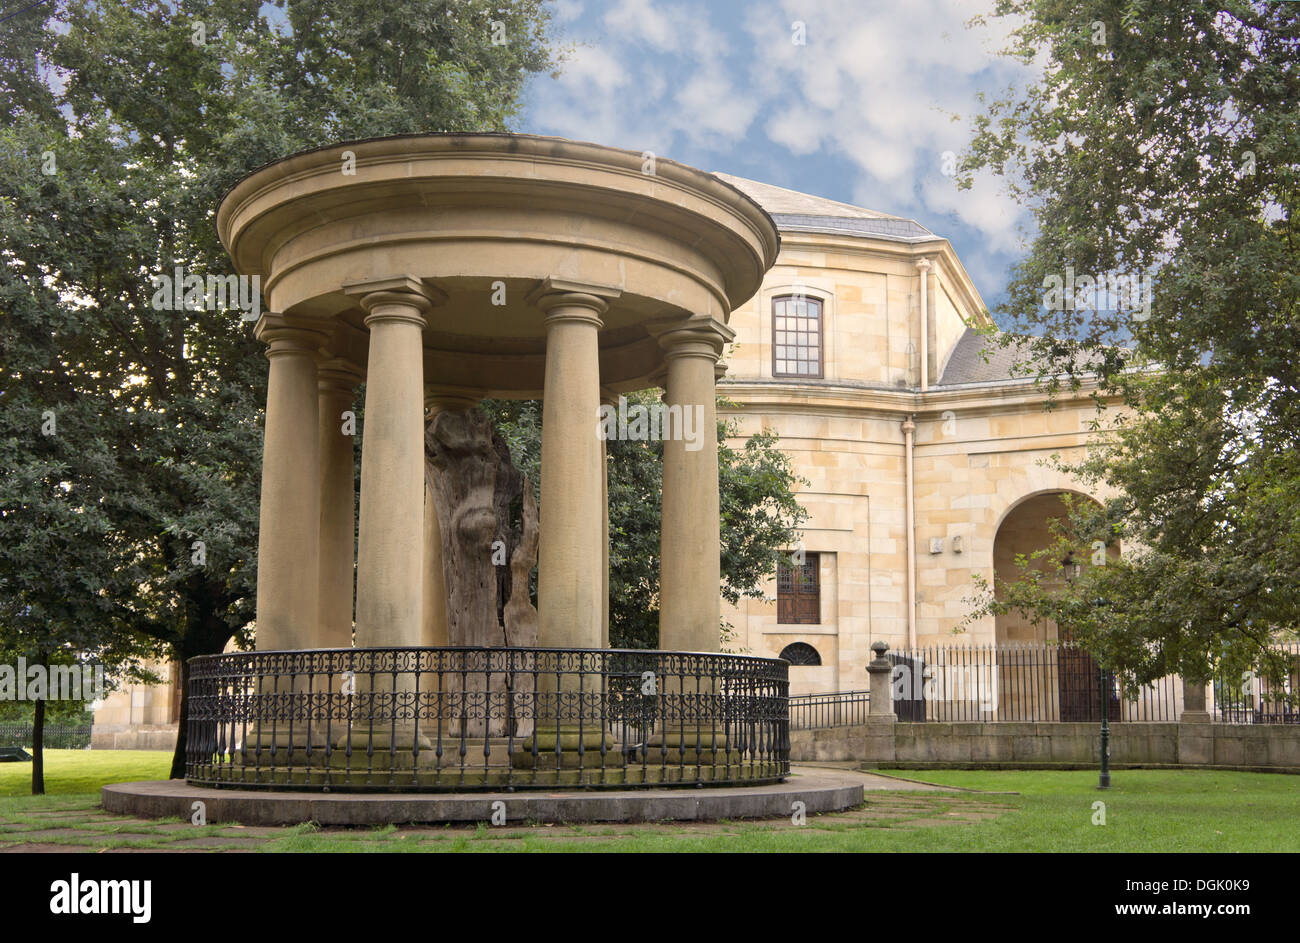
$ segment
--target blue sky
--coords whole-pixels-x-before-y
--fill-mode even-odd
[[[980,109],[976,93],[997,94],[1012,82],[1032,80],[1030,72],[995,53],[1004,44],[1006,24],[967,28],[970,17],[988,10],[992,0],[596,0],[552,0],[557,38],[573,46],[561,77],[533,79],[519,129],[656,153],[706,170],[726,172],[914,219],[951,240],[988,306],[1000,302],[1009,267],[1022,253],[1022,231],[1032,224],[1027,213],[1006,196],[1000,180],[980,178],[972,190],[960,191],[942,172],[945,151],[959,152],[969,139],[968,118]],[[795,22],[804,23],[805,45],[794,43]]]

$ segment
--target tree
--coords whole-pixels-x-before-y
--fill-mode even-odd
[[[0,651],[11,668],[20,656],[32,665],[66,664],[78,658],[101,663],[109,677],[142,677],[140,662],[150,648],[117,621],[113,599],[133,595],[141,569],[121,563],[130,543],[113,522],[124,498],[122,487],[103,489],[105,475],[115,467],[113,439],[122,429],[99,414],[102,404],[83,394],[66,364],[83,364],[97,355],[90,338],[80,328],[81,306],[61,298],[60,271],[96,269],[112,251],[112,241],[99,233],[111,227],[116,204],[104,182],[106,151],[85,140],[57,148],[28,115],[20,115],[13,126],[0,129],[0,242],[4,264],[0,269],[0,374],[4,379],[0,394]],[[47,703],[40,697],[33,706],[33,794],[43,793],[43,729]],[[56,173],[40,172],[43,164]]]
[[[1012,193],[1032,207],[1038,228],[1027,256],[1017,267],[1000,315],[1010,328],[1000,341],[1026,345],[1024,368],[1053,392],[1094,378],[1099,406],[1116,397],[1129,408],[1098,413],[1099,441],[1083,462],[1064,466],[1095,486],[1108,485],[1119,494],[1099,508],[1077,503],[1049,553],[1057,559],[1089,560],[1097,547],[1122,541],[1124,559],[1082,569],[1080,577],[1056,593],[1029,576],[1006,583],[1004,601],[1036,617],[1057,619],[1107,664],[1141,681],[1172,673],[1202,682],[1217,668],[1256,667],[1275,677],[1281,664],[1269,654],[1272,643],[1300,631],[1300,467],[1295,460],[1300,427],[1300,332],[1296,331],[1300,265],[1296,212],[1300,189],[1300,12],[1293,4],[1167,0],[999,0],[994,16],[1015,18],[1008,55],[1044,64],[1041,79],[1025,90],[1012,89],[976,119],[975,135],[962,161],[963,186],[982,168],[1003,175]],[[1136,277],[1137,292],[1120,290],[1119,275]],[[976,615],[999,610],[987,593]]]
[[[544,40],[549,14],[540,0],[427,3],[414,0],[285,0],[265,5],[245,0],[139,0],[110,4],[57,0],[14,17],[0,41],[0,104],[5,110],[0,140],[0,260],[5,360],[0,402],[10,456],[41,497],[5,486],[0,524],[0,580],[34,611],[64,605],[69,618],[52,624],[71,641],[109,644],[127,636],[180,663],[181,719],[172,776],[183,776],[188,709],[187,660],[221,650],[236,636],[246,643],[252,628],[265,361],[249,326],[232,310],[154,308],[154,275],[231,273],[212,221],[225,190],[257,166],[304,148],[393,132],[506,129],[528,75],[554,67],[556,56]],[[68,519],[76,522],[58,533],[65,576],[40,580],[39,528]],[[62,421],[57,461],[32,419],[52,410]]]
[[[726,443],[739,435],[735,421],[718,423],[722,597],[734,605],[743,597],[761,598],[763,581],[774,572],[785,551],[798,542],[798,528],[807,518],[807,513],[791,490],[802,481],[795,473],[790,458],[778,449],[777,434],[767,431],[750,436],[739,450]],[[606,441],[610,543],[609,582],[610,645],[623,648],[655,648],[658,643],[658,604],[662,471],[662,442],[613,439]],[[515,464],[536,484],[540,482],[541,422],[539,404],[533,401],[485,401],[482,405],[507,442]],[[628,395],[629,407],[656,405],[660,400],[652,390]],[[732,404],[719,398],[719,410]]]
[[[539,620],[531,602],[532,574],[536,566],[539,540],[539,515],[533,487],[512,462],[507,446],[483,410],[441,410],[425,428],[425,470],[442,546],[441,562],[445,579],[447,635],[450,646],[483,646],[536,647]]]

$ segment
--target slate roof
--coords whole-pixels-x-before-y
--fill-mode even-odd
[[[943,386],[1021,378],[1026,375],[1023,371],[1013,374],[1012,369],[1016,363],[1032,360],[1028,351],[1017,346],[1003,347],[968,327],[956,344],[945,366],[942,376],[936,385]],[[988,357],[987,363],[980,352],[986,352]]]
[[[714,173],[717,177],[737,188],[757,202],[770,214],[781,231],[843,233],[897,239],[938,239],[932,232],[913,220],[764,183],[721,173]]]
[[[885,238],[926,239],[936,238],[934,234],[913,220],[884,218],[880,219],[865,219],[771,213],[773,220],[781,231],[842,232],[858,235],[880,236]]]
[[[909,241],[931,240],[941,238],[914,220],[722,173],[714,174],[757,202],[769,213],[780,230],[850,234]],[[1023,378],[1023,373],[1013,374],[1012,369],[1015,362],[1029,360],[1028,352],[1015,347],[1004,348],[988,340],[971,328],[967,328],[953,350],[936,385],[945,386]],[[981,353],[987,353],[987,363]]]

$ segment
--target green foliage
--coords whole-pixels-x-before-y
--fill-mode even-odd
[[[90,726],[93,722],[93,712],[89,711],[89,702],[65,701],[55,701],[48,704],[45,719],[47,723],[70,726]],[[34,711],[32,702],[4,701],[0,703],[0,724],[32,724]]]
[[[793,462],[778,446],[778,434],[768,429],[751,435],[738,450],[726,442],[739,437],[739,423],[734,420],[719,426],[720,503],[722,546],[723,598],[734,606],[742,597],[761,598],[763,581],[774,574],[778,564],[799,541],[798,529],[808,518],[808,512],[798,503],[793,491],[796,485],[808,486],[809,482],[797,475]],[[719,407],[734,405],[720,400]]]
[[[774,572],[782,553],[798,541],[798,527],[808,518],[791,491],[801,480],[795,473],[790,458],[778,449],[776,433],[763,432],[750,437],[737,449],[727,441],[740,435],[735,423],[718,422],[722,597],[733,604],[743,597],[761,598],[763,581]],[[662,442],[620,439],[606,441],[610,540],[609,605],[611,646],[627,648],[655,648],[658,643],[658,602],[662,471]],[[541,439],[540,404],[534,401],[487,401],[482,405],[510,446],[513,462],[539,487]],[[643,391],[627,396],[629,407],[640,405],[648,407],[660,402],[656,391]],[[719,400],[720,409],[732,404]]]
[[[55,644],[125,661],[151,650],[180,659],[220,650],[237,634],[246,641],[253,618],[265,363],[262,346],[235,311],[155,311],[151,278],[182,266],[187,274],[232,274],[215,232],[214,213],[223,193],[252,169],[296,150],[358,137],[421,131],[506,129],[528,76],[554,66],[544,35],[549,13],[539,0],[426,3],[412,0],[281,0],[268,10],[252,0],[130,0],[124,4],[58,0],[8,20],[0,44],[0,108],[0,490],[0,648],[47,651]],[[491,21],[503,22],[508,43],[492,44]],[[53,412],[58,433],[42,435],[44,416]]]
[[[1033,363],[1023,365],[1053,392],[1095,376],[1098,402],[1124,400],[1134,412],[1099,414],[1102,441],[1084,462],[1066,466],[1095,488],[1116,495],[1101,509],[1077,506],[1054,558],[1070,547],[1087,559],[1094,541],[1122,541],[1125,559],[1085,570],[1058,600],[1028,576],[1003,597],[1034,617],[1057,619],[1116,668],[1147,678],[1175,671],[1203,680],[1216,665],[1276,669],[1265,653],[1272,640],[1300,632],[1300,468],[1295,461],[1300,430],[1300,332],[1296,331],[1300,257],[1296,215],[1300,176],[1300,7],[1287,3],[1085,0],[1000,0],[995,15],[1015,18],[1009,55],[1046,63],[1041,82],[991,103],[962,162],[967,184],[979,168],[997,172],[1034,211],[1038,235],[1016,273],[1000,317],[1011,325],[1004,343],[1026,342]],[[1149,273],[1151,306],[1046,306],[1046,279],[1064,277],[1067,265],[1077,273]]]

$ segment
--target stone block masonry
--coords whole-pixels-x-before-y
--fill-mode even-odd
[[[1097,764],[1100,746],[1100,725],[1089,723],[898,723],[890,725],[871,724],[791,731],[791,762],[855,760],[894,768],[1031,768],[1058,769],[1092,768]],[[1241,725],[1186,723],[1115,723],[1110,726],[1111,767],[1197,767],[1259,771],[1300,772],[1300,725]]]

